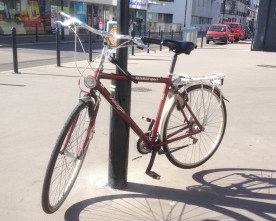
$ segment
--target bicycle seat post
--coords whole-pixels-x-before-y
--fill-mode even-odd
[[[173,74],[177,59],[178,55],[176,52],[173,56],[171,63],[171,64],[169,72],[171,74]]]

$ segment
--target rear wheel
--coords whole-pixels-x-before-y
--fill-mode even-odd
[[[204,130],[197,134],[171,143],[163,146],[164,151],[169,161],[176,166],[185,169],[197,167],[207,161],[215,152],[219,146],[224,135],[226,124],[226,108],[222,97],[219,91],[207,85],[194,85],[187,89],[188,104],[193,111],[197,119],[204,128]],[[186,134],[194,131],[198,128],[194,120],[186,108],[181,107],[175,102],[171,107],[165,122],[163,133],[163,142]],[[186,117],[185,120],[184,113]]]
[[[42,204],[43,210],[47,213],[53,213],[60,207],[65,200],[73,186],[74,183],[78,175],[84,160],[90,140],[92,139],[93,133],[93,104],[90,99],[86,101],[81,101],[72,112],[64,126],[57,141],[48,164],[44,181],[42,193]]]

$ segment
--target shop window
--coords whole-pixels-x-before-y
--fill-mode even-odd
[[[37,29],[38,34],[52,33],[53,26],[55,28],[54,22],[57,18],[58,11],[61,11],[61,1],[57,0],[0,0],[0,34],[9,34],[12,27],[16,28],[18,34],[35,34]],[[68,4],[69,0],[63,0],[63,11],[69,12]]]

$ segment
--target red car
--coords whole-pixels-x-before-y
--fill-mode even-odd
[[[235,41],[244,40],[245,40],[245,32],[242,28],[241,24],[236,22],[226,22],[225,24],[230,26],[230,27],[234,34]]]
[[[209,27],[209,28],[206,35],[206,44],[209,44],[210,41],[217,42],[222,42],[226,44],[229,42],[233,43],[234,41],[234,35],[231,29],[228,25],[222,24],[214,24]]]

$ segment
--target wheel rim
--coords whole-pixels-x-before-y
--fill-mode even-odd
[[[66,136],[63,140],[63,143],[61,147],[61,151],[59,153],[54,167],[49,190],[49,203],[51,208],[55,208],[59,207],[65,199],[70,191],[73,185],[81,167],[87,147],[80,157],[79,155],[80,151],[86,141],[86,147],[89,142],[87,139],[91,140],[92,134],[91,132],[91,137],[86,136],[89,130],[90,124],[90,119],[88,113],[88,108],[84,108],[75,118],[73,122],[67,132]]]
[[[198,166],[203,163],[210,158],[217,148],[223,136],[225,127],[225,115],[223,106],[220,99],[216,94],[212,94],[214,95],[210,102],[210,105],[206,105],[208,100],[210,97],[210,90],[198,88],[199,89],[192,90],[188,93],[189,99],[188,103],[194,112],[197,118],[204,128],[204,131],[200,132],[200,133],[188,138],[179,140],[168,145],[164,148],[167,151],[174,150],[172,149],[181,147],[183,148],[175,152],[170,153],[168,157],[178,164],[184,167],[193,167]],[[189,124],[183,122],[183,117],[181,113],[177,108],[173,108],[173,110],[170,115],[170,119],[168,119],[166,133],[165,137],[169,137],[171,133],[178,129],[182,127],[183,128]],[[204,112],[205,114],[208,108],[210,113],[204,119]],[[189,131],[187,130],[183,130],[183,135]],[[201,105],[203,100],[205,100],[205,105]],[[189,116],[189,112],[185,111],[186,115]],[[197,127],[194,123],[192,127]]]

